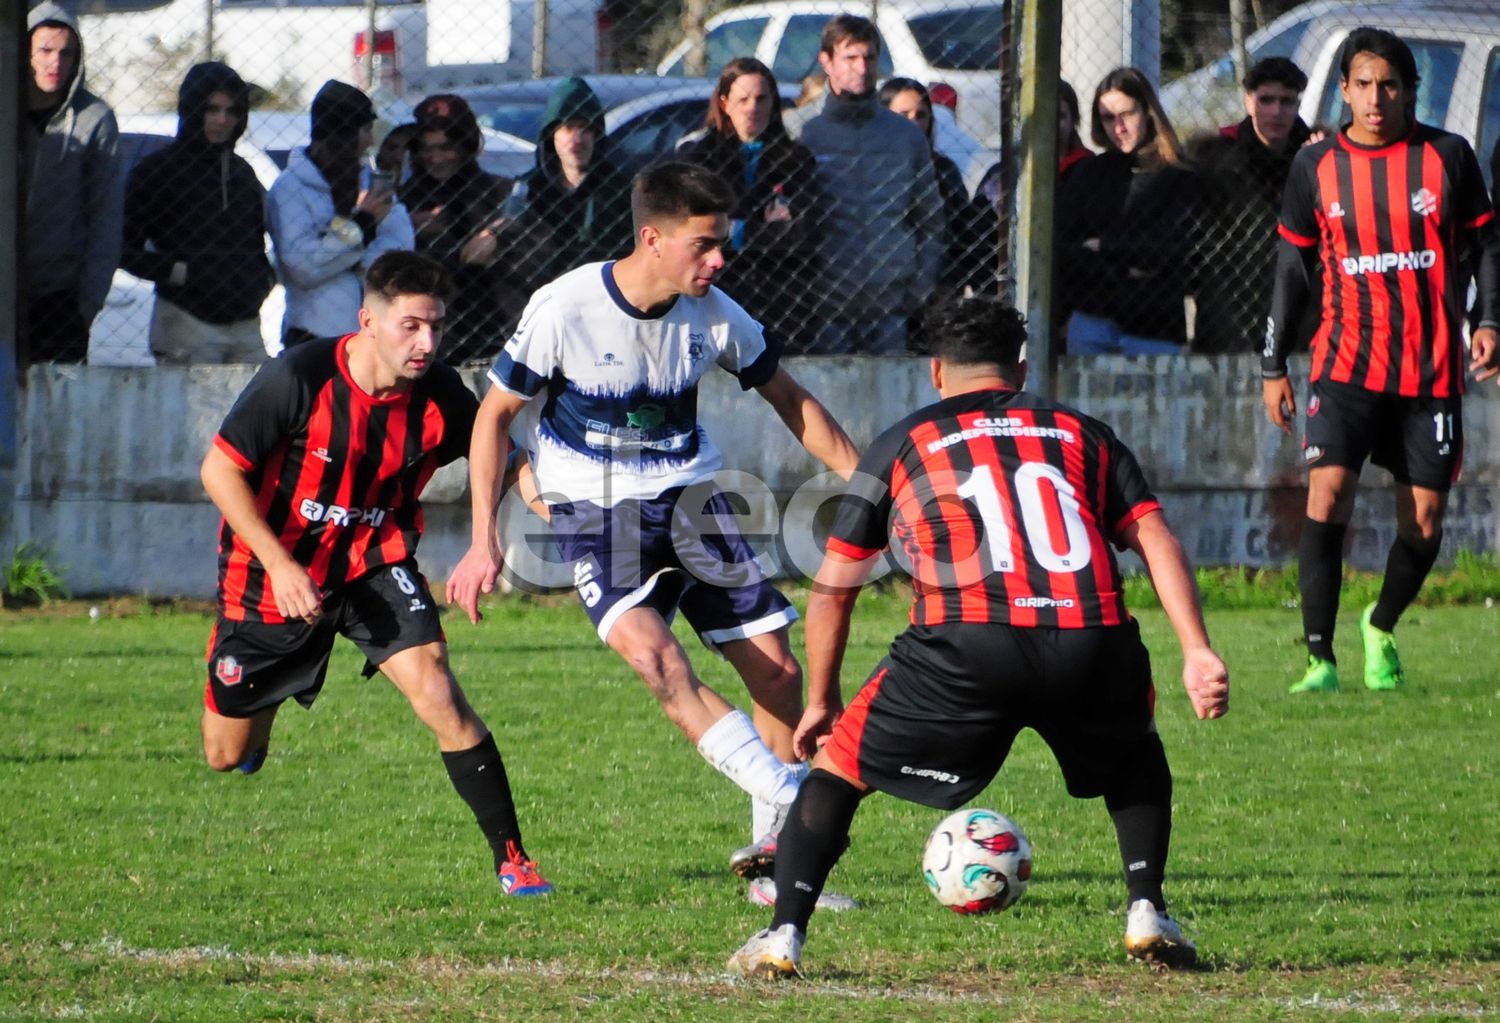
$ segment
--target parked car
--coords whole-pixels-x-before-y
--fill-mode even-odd
[[[88,364],[111,366],[150,366],[156,364],[147,341],[155,298],[154,285],[117,268],[105,304],[90,328]],[[175,138],[177,119],[175,114],[121,115],[119,148],[123,175],[127,176],[140,160],[166,146]],[[276,285],[260,309],[261,334],[269,355],[279,351],[285,299],[282,287]],[[236,144],[235,152],[249,163],[262,185],[268,189],[280,171],[270,157],[243,137]]]
[[[1211,131],[1220,126],[1237,122],[1245,116],[1240,72],[1231,53],[1226,53],[1209,65],[1165,84],[1160,93],[1161,102],[1175,128],[1185,136],[1200,131]],[[1320,13],[1347,6],[1347,0],[1315,0],[1292,9],[1245,39],[1249,64],[1270,57],[1291,57],[1308,26]],[[1086,91],[1091,95],[1092,85],[1085,89],[1081,83],[1074,83],[1079,86],[1080,98]]]
[[[1309,25],[1292,56],[1311,80],[1301,107],[1302,118],[1311,124],[1332,126],[1350,123],[1351,115],[1340,94],[1339,51],[1350,32],[1363,25],[1376,25],[1394,32],[1412,48],[1421,80],[1417,95],[1416,119],[1466,137],[1474,147],[1488,181],[1491,168],[1490,157],[1500,136],[1500,9],[1488,0],[1439,0],[1425,3],[1353,4],[1322,14]]]
[[[79,0],[80,30],[87,44],[89,83],[119,110],[144,111],[171,109],[175,101],[175,89],[188,65],[205,51],[204,30],[212,31],[212,51],[244,77],[294,105],[306,106],[322,83],[331,77],[399,96],[409,90],[433,92],[452,86],[532,73],[536,0],[336,0]],[[547,3],[544,66],[550,74],[582,73],[599,66],[605,25],[603,5],[596,0]],[[371,3],[376,11],[373,40],[369,37]],[[371,53],[372,76],[365,75],[367,49]]]
[[[1250,37],[1246,45],[1251,63],[1268,56],[1288,56],[1310,77],[1301,112],[1307,123],[1334,126],[1348,123],[1350,117],[1339,92],[1339,49],[1352,29],[1370,24],[1394,31],[1412,46],[1422,80],[1418,93],[1418,119],[1465,136],[1474,144],[1488,175],[1488,158],[1500,129],[1500,9],[1490,0],[1364,0],[1360,2],[1317,0],[1287,13]],[[1210,66],[1164,86],[1161,99],[1175,126],[1186,134],[1233,123],[1244,117],[1243,94],[1232,59],[1227,55]]]
[[[634,173],[655,158],[671,153],[683,135],[702,127],[714,81],[650,76],[584,75],[606,108],[606,128],[613,158],[625,171]],[[547,99],[559,79],[543,79],[456,90],[469,102],[482,126],[535,140]],[[971,194],[988,168],[998,161],[998,151],[987,148],[956,122],[953,112],[943,107],[935,107],[935,129],[938,149],[957,163]],[[783,105],[789,109],[798,94],[798,83],[780,82]],[[534,156],[528,158],[527,168],[534,164]]]
[[[781,83],[796,86],[809,72],[817,70],[821,31],[831,15],[848,12],[873,17],[882,40],[878,71],[882,79],[895,75],[914,78],[930,86],[947,85],[957,94],[957,121],[986,148],[998,150],[1000,135],[1000,59],[1002,4],[981,0],[777,0],[727,9],[706,22],[707,73],[713,77],[735,56],[756,56],[768,65]],[[664,75],[683,75],[689,46],[684,40],[662,60],[657,71]]]

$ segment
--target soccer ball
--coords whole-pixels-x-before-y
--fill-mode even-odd
[[[955,812],[939,822],[929,837],[924,851],[922,865],[924,878],[937,900],[958,914],[975,914],[1005,910],[1019,900],[1028,885],[1032,867],[1030,842],[1017,824],[1002,814],[989,809],[969,809]]]

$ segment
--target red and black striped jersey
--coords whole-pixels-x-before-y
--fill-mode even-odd
[[[1295,158],[1284,195],[1279,234],[1298,248],[1318,247],[1323,282],[1321,324],[1312,342],[1312,380],[1327,379],[1379,392],[1409,396],[1449,397],[1463,394],[1465,363],[1462,332],[1468,273],[1464,244],[1494,215],[1476,156],[1464,138],[1418,123],[1405,139],[1376,149],[1352,142],[1343,131],[1301,150]]]
[[[1119,569],[1110,545],[1132,521],[1160,508],[1134,456],[1106,425],[1048,399],[998,388],[955,395],[913,413],[884,432],[865,452],[853,481],[840,501],[827,550],[861,560],[890,546],[911,574],[915,589],[912,624],[1001,623],[1024,627],[1078,628],[1119,624],[1127,620]]]
[[[378,568],[413,557],[423,528],[419,494],[438,467],[466,455],[478,402],[454,369],[437,363],[404,394],[376,399],[361,389],[349,374],[346,337],[305,343],[266,363],[238,398],[213,443],[247,474],[257,510],[325,594]],[[219,603],[227,619],[281,622],[263,565],[225,521],[221,526],[219,552]]]

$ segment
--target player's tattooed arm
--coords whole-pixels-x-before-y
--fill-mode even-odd
[[[470,547],[458,564],[447,582],[446,599],[464,610],[472,622],[477,623],[481,617],[478,607],[480,595],[493,592],[499,575],[502,554],[498,529],[498,509],[504,493],[506,460],[509,450],[509,429],[525,400],[496,386],[490,389],[477,412],[470,440],[469,463],[472,518]]]
[[[784,369],[779,367],[770,379],[756,388],[807,451],[845,480],[850,478],[859,461],[859,453],[843,429],[823,405]]]
[[[215,444],[210,447],[202,465],[200,476],[206,491],[232,530],[251,550],[267,571],[278,612],[287,620],[298,619],[313,622],[321,615],[321,591],[303,566],[294,559],[256,507],[254,494],[243,469]]]
[[[1176,633],[1184,658],[1183,683],[1198,719],[1218,718],[1227,713],[1229,704],[1229,680],[1227,666],[1211,647],[1191,566],[1179,542],[1168,526],[1163,513],[1156,509],[1129,523],[1120,538],[1143,559],[1162,605]]]

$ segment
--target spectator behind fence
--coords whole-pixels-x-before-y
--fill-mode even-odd
[[[787,114],[787,130],[817,157],[822,216],[818,230],[823,271],[818,277],[820,321],[813,351],[822,354],[904,354],[907,350],[907,318],[919,312],[935,288],[946,244],[943,208],[928,142],[914,124],[880,106],[875,95],[875,74],[880,41],[873,22],[855,15],[838,14],[824,26],[818,60],[829,81],[823,96]]]
[[[543,115],[536,150],[536,167],[517,179],[500,212],[462,251],[465,262],[493,267],[505,296],[501,304],[513,305],[508,296],[519,291],[523,304],[507,310],[511,321],[518,319],[525,299],[532,290],[585,263],[607,260],[628,253],[632,243],[630,179],[608,158],[604,106],[584,79],[572,76],[559,84],[550,96]]]
[[[1308,78],[1289,58],[1271,56],[1252,65],[1243,81],[1246,116],[1241,122],[1221,128],[1216,134],[1192,140],[1188,148],[1200,175],[1202,194],[1194,260],[1197,312],[1193,350],[1208,353],[1250,353],[1261,348],[1273,279],[1277,244],[1276,228],[1284,188],[1294,157],[1312,133],[1296,112]],[[1296,334],[1294,348],[1304,351],[1317,322],[1311,306]]]
[[[258,313],[275,280],[266,252],[265,213],[266,192],[248,162],[233,153],[235,142],[247,128],[250,89],[236,72],[221,62],[195,64],[186,74],[179,93],[177,136],[171,144],[143,158],[130,174],[126,192],[122,268],[141,279],[155,282],[156,297],[149,333],[150,348],[158,363],[256,363],[266,358]]]
[[[26,85],[26,114],[21,123],[21,163],[25,201],[23,273],[25,349],[31,361],[82,362],[87,356],[89,327],[103,305],[120,258],[122,209],[119,182],[118,129],[112,108],[84,87],[82,40],[72,15],[49,1],[32,9],[28,16],[31,76]]]
[[[997,293],[999,283],[1000,237],[1001,164],[996,163],[986,171],[975,191],[966,220],[975,239],[965,247],[979,257],[970,263],[970,274],[961,282],[963,286],[979,293]],[[1082,141],[1077,129],[1082,120],[1075,90],[1067,81],[1058,80],[1058,127],[1057,142],[1058,178],[1055,195],[1060,195],[1073,169],[1085,159],[1096,155]],[[1054,313],[1059,324],[1067,319],[1059,301],[1054,301]],[[1060,285],[1060,274],[1055,279]]]
[[[372,178],[368,187],[361,189],[362,160],[373,144],[371,127],[376,118],[370,98],[353,86],[331,79],[314,96],[311,113],[311,144],[291,152],[287,168],[271,186],[268,204],[269,226],[287,297],[282,341],[289,347],[320,337],[337,337],[357,330],[365,270],[382,252],[414,248],[414,231],[405,208],[396,201],[393,181],[380,175]]]
[[[452,278],[454,292],[448,305],[440,356],[443,362],[456,366],[472,360],[493,357],[503,341],[507,315],[494,302],[487,268],[461,260],[461,251],[504,200],[509,191],[510,181],[485,173],[476,161],[483,147],[479,124],[467,103],[458,95],[440,94],[425,98],[415,109],[414,172],[398,193],[410,216],[416,235],[417,249],[441,262]]]
[[[966,254],[963,245],[974,238],[966,223],[969,200],[962,173],[953,160],[938,151],[935,144],[933,105],[928,89],[915,79],[896,77],[888,80],[878,89],[877,98],[881,105],[914,123],[921,129],[927,141],[945,216],[948,238],[947,256],[939,272],[939,282],[951,288],[960,284],[966,275],[963,270]]]
[[[1059,199],[1058,244],[1065,302],[1072,312],[1067,329],[1067,350],[1072,354],[1168,354],[1180,351],[1186,340],[1185,300],[1193,219],[1199,190],[1196,175],[1186,167],[1181,146],[1148,80],[1140,70],[1126,66],[1110,72],[1097,87],[1092,108],[1092,137],[1102,154],[1075,165]]]
[[[678,158],[711,169],[729,185],[735,197],[725,264],[714,282],[757,320],[774,343],[793,351],[805,351],[811,339],[815,311],[806,297],[806,282],[815,276],[817,198],[816,163],[810,151],[790,139],[784,128],[779,90],[772,71],[756,58],[742,57],[728,62],[710,98],[705,127],[686,136],[678,146]]]
[[[373,166],[375,173],[389,176],[396,185],[399,194],[401,187],[412,177],[411,159],[418,128],[416,122],[405,122],[391,126],[382,134],[379,129],[383,122],[377,119],[374,135],[375,147]]]

